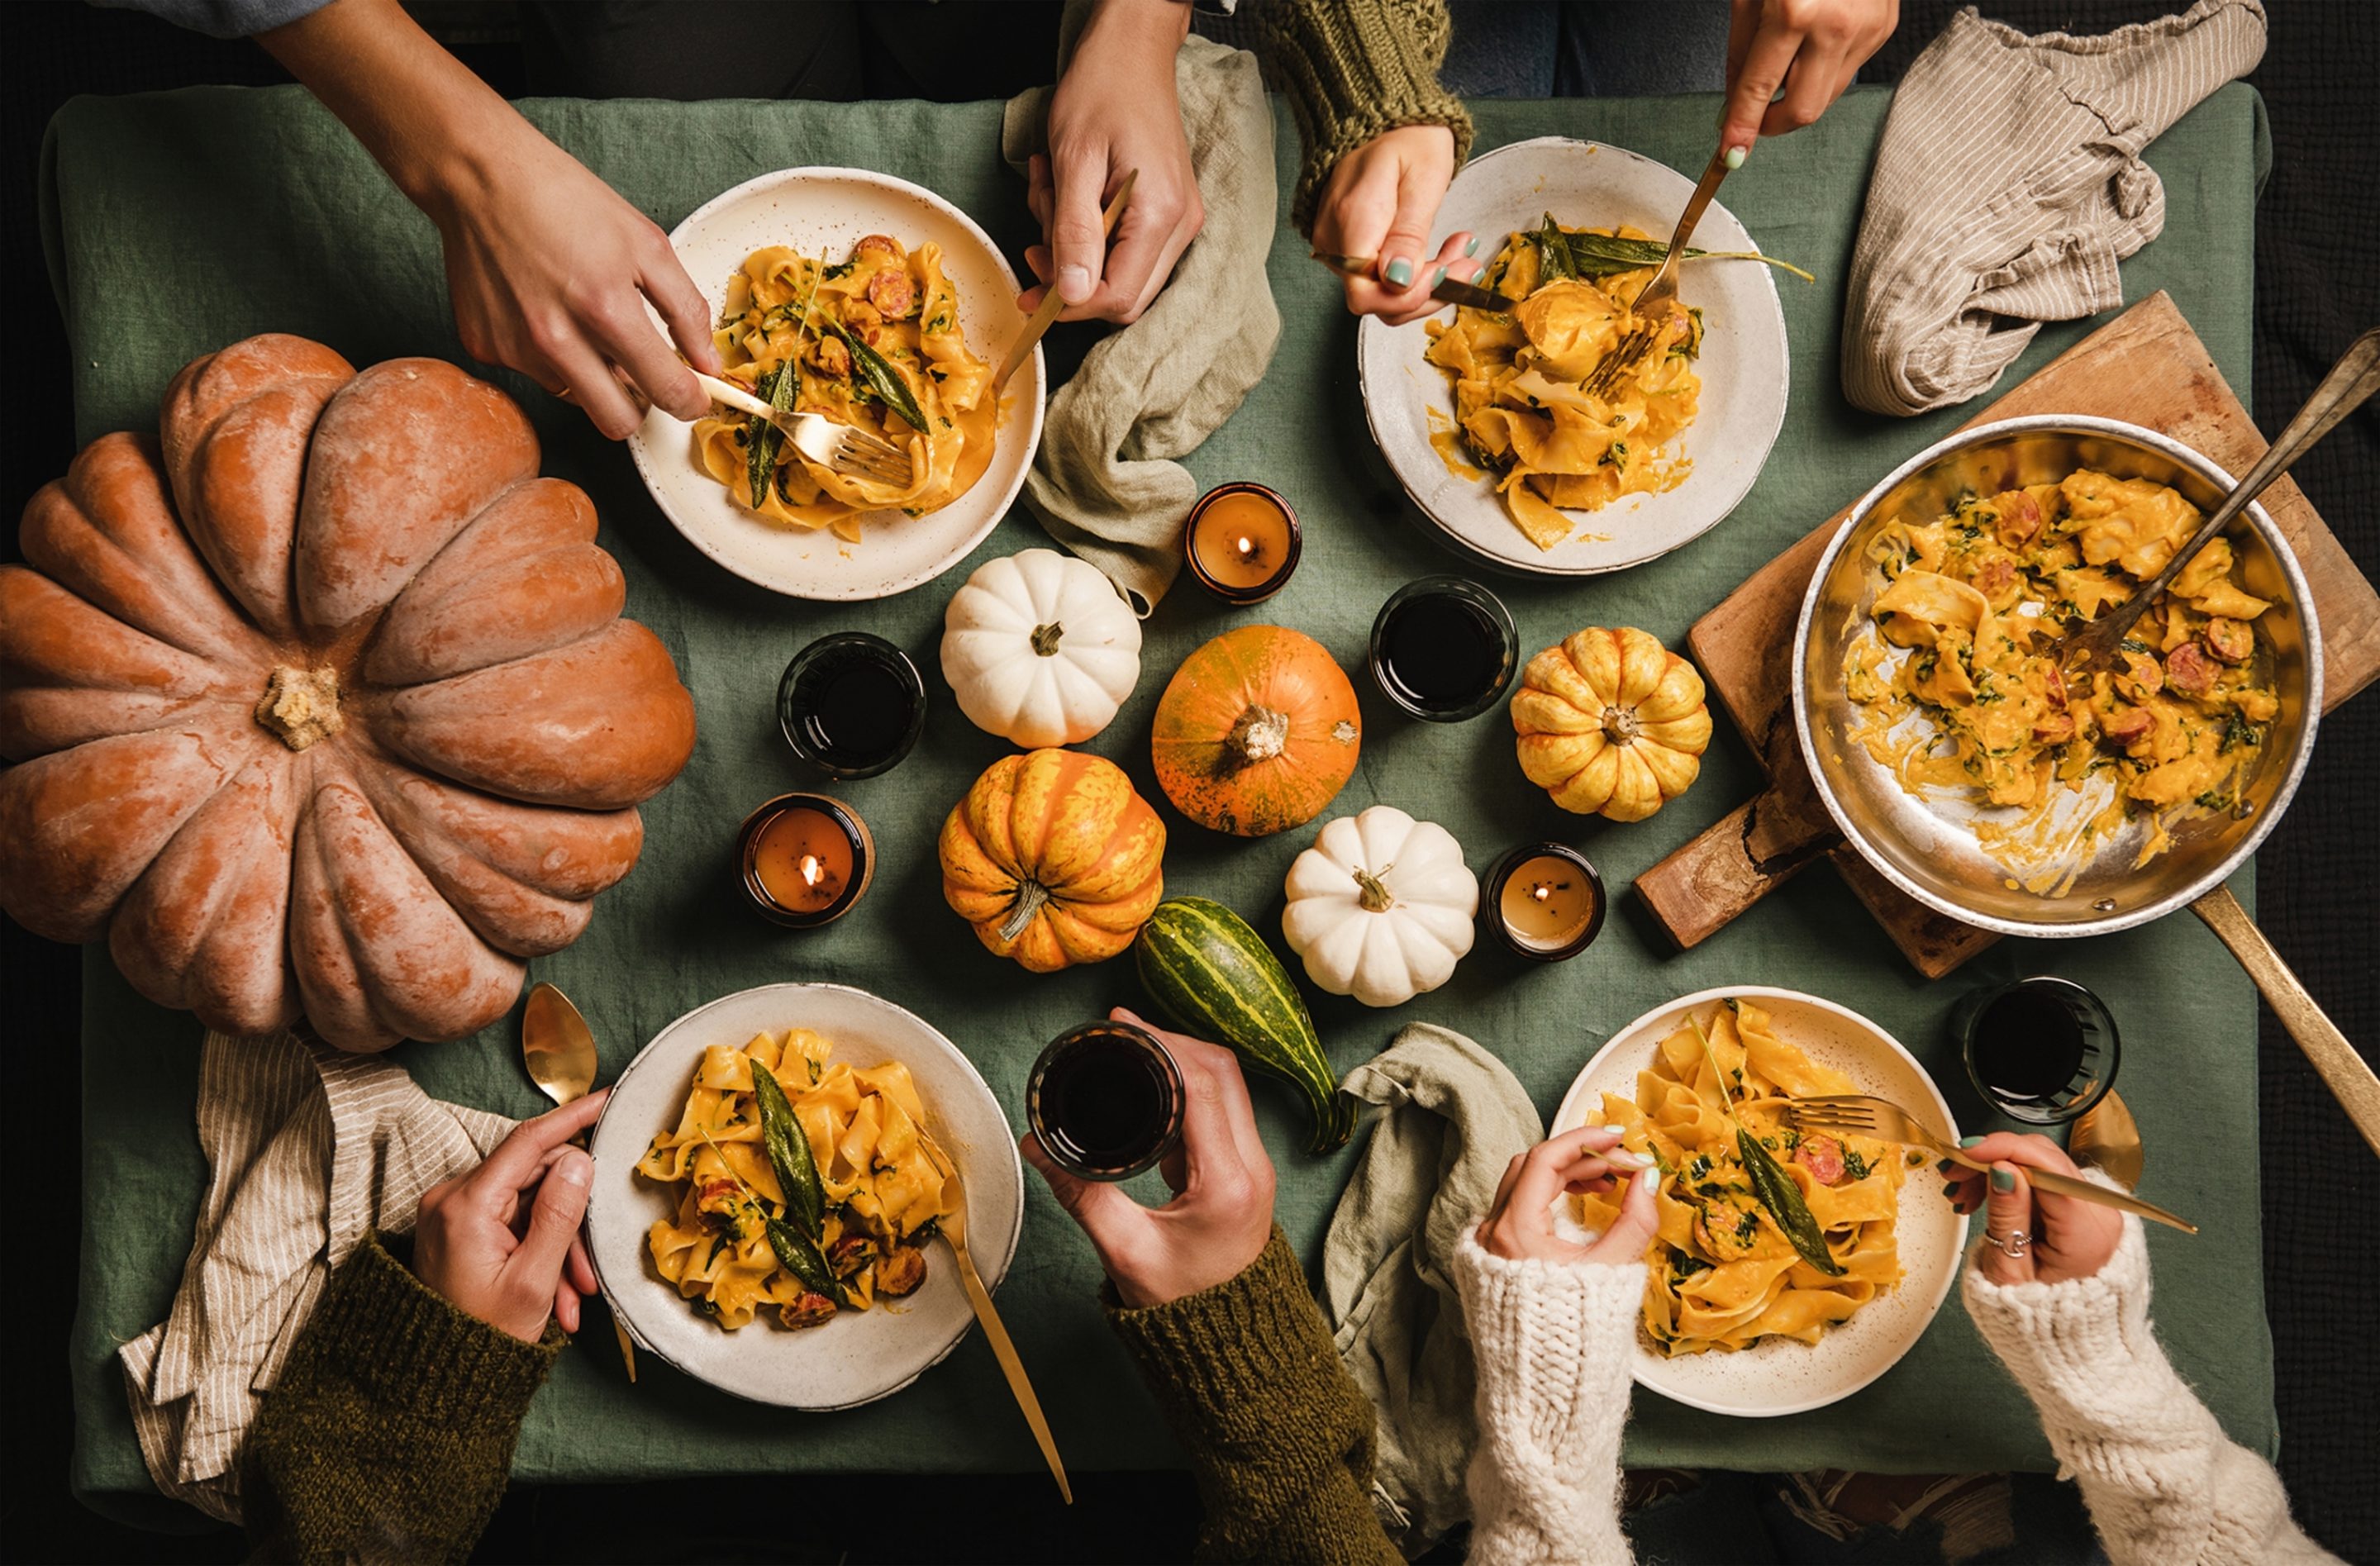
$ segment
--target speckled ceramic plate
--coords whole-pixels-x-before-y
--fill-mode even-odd
[[[1455,475],[1429,443],[1433,410],[1451,423],[1453,389],[1443,371],[1427,362],[1426,321],[1393,328],[1366,316],[1357,332],[1358,373],[1367,420],[1375,442],[1415,505],[1458,552],[1496,568],[1542,576],[1585,577],[1641,564],[1682,546],[1725,518],[1748,492],[1779,431],[1791,382],[1785,323],[1773,270],[1761,262],[1686,262],[1680,297],[1706,312],[1698,417],[1669,449],[1693,459],[1691,475],[1665,494],[1628,496],[1599,511],[1571,513],[1578,524],[1566,540],[1543,552],[1520,530],[1487,478]],[[1694,179],[1623,148],[1550,136],[1510,144],[1470,162],[1453,180],[1436,222],[1438,235],[1474,229],[1488,255],[1515,229],[1536,226],[1548,211],[1572,227],[1627,224],[1666,241],[1694,188]],[[1733,214],[1715,200],[1699,223],[1693,244],[1712,251],[1758,249]]]
[[[1730,1415],[1763,1417],[1801,1413],[1840,1401],[1867,1386],[1897,1364],[1923,1335],[1948,1294],[1964,1250],[1967,1222],[1942,1199],[1936,1171],[1927,1167],[1906,1171],[1896,1231],[1904,1278],[1899,1287],[1881,1294],[1815,1345],[1773,1337],[1739,1352],[1712,1351],[1671,1359],[1660,1356],[1640,1332],[1633,1375],[1637,1384],[1688,1406]],[[1605,1092],[1633,1100],[1638,1072],[1650,1066],[1659,1041],[1697,1013],[1728,996],[1756,1001],[1772,1014],[1779,1038],[1851,1078],[1858,1089],[1895,1102],[1954,1141],[1960,1135],[1948,1105],[1923,1067],[1888,1032],[1842,1006],[1799,991],[1740,985],[1686,995],[1644,1014],[1617,1033],[1580,1073],[1554,1118],[1553,1134],[1585,1124]]]
[[[914,1294],[798,1332],[783,1329],[764,1316],[733,1333],[700,1317],[652,1267],[645,1242],[650,1226],[675,1210],[674,1190],[634,1172],[654,1135],[677,1125],[701,1053],[710,1044],[742,1045],[759,1032],[809,1026],[835,1044],[835,1058],[863,1067],[897,1060],[908,1066],[929,1114],[929,1128],[957,1164],[968,1191],[968,1243],[987,1288],[996,1293],[1013,1259],[1023,1222],[1023,1168],[1006,1117],[976,1067],[940,1032],[907,1010],[859,989],[836,985],[785,983],[747,989],[695,1009],[662,1030],[620,1074],[590,1140],[595,1171],[588,1218],[589,1248],[604,1295],[643,1354],[741,1398],[791,1408],[825,1411],[872,1402],[905,1387],[953,1349],[974,1321],[948,1246],[929,1244],[927,1281]]]
[[[737,576],[788,597],[859,601],[891,596],[930,580],[968,555],[1005,514],[1020,489],[1039,439],[1045,388],[1045,365],[1038,346],[1003,393],[992,464],[966,494],[936,511],[913,519],[894,511],[868,515],[860,542],[844,542],[829,530],[806,531],[777,527],[739,505],[696,461],[691,427],[655,408],[627,443],[639,472],[661,510],[706,555]],[[776,244],[842,259],[859,237],[886,233],[910,247],[929,240],[942,246],[945,271],[958,290],[961,325],[970,351],[997,366],[1021,334],[1027,319],[1014,307],[1020,283],[988,235],[959,209],[929,190],[890,176],[856,169],[810,166],[762,175],[723,193],[690,214],[671,236],[678,256],[716,316],[724,304],[728,282],[752,250]]]

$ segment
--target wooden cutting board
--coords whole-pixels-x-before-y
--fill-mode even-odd
[[[1791,649],[1804,592],[1827,545],[1851,512],[1848,506],[1760,570],[1694,625],[1688,641],[1708,686],[1762,761],[1769,781],[1762,792],[1635,880],[1635,887],[1658,923],[1682,949],[1703,941],[1813,861],[1830,860],[1913,965],[1931,978],[1948,974],[1998,938],[1925,907],[1884,879],[1842,837],[1818,800],[1799,751],[1791,715]],[[2198,450],[2235,474],[2246,471],[2268,445],[2169,297],[2158,291],[2099,329],[1976,415],[1968,424],[2037,414],[2066,413],[2117,418],[2156,430]],[[2265,492],[2262,504],[2291,544],[2313,590],[2324,640],[2325,709],[2336,707],[2380,676],[2380,599],[2293,481],[2285,476]]]

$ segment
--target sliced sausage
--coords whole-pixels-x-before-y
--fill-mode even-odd
[[[2053,710],[2062,710],[2068,706],[2068,691],[2063,674],[2054,663],[2046,669],[2044,686],[2045,699]]]
[[[2228,664],[2238,665],[2247,662],[2252,654],[2254,646],[2252,630],[2246,622],[2217,615],[2210,620],[2204,632],[2207,648],[2214,657]]]
[[[868,299],[889,320],[903,319],[909,315],[916,307],[915,288],[909,274],[904,270],[887,268],[879,271],[870,278],[867,290]]]
[[[2182,644],[2166,655],[2165,679],[2176,691],[2192,698],[2204,697],[2215,687],[2216,670],[2197,642]]]
[[[838,1278],[850,1278],[863,1269],[873,1257],[876,1248],[874,1241],[865,1233],[855,1232],[845,1233],[828,1249],[827,1259],[831,1269]]]
[[[839,1310],[835,1302],[825,1295],[813,1292],[805,1292],[798,1299],[781,1307],[779,1314],[781,1321],[786,1328],[797,1329],[817,1327],[832,1320]]]
[[[2016,582],[2017,569],[2012,560],[2003,555],[1995,555],[1982,565],[1971,578],[1971,585],[1988,601],[1998,602]]]
[[[898,240],[883,234],[872,234],[860,238],[854,247],[853,259],[857,260],[872,253],[883,254],[896,261],[905,261],[906,252]]]
[[[2019,490],[2010,492],[1998,501],[1999,520],[1995,528],[1995,535],[2002,544],[2011,549],[2021,548],[2037,535],[2042,526],[2043,517],[2038,504],[2029,493]]]
[[[847,346],[838,337],[821,336],[808,346],[806,356],[820,373],[832,379],[844,380],[848,379],[851,368],[851,358]]]
[[[2102,736],[2117,746],[2127,746],[2137,741],[2154,729],[2155,721],[2154,715],[2143,708],[2119,706],[2099,717],[2099,726]]]
[[[2061,744],[2072,738],[2075,731],[2075,722],[2070,714],[2060,711],[2044,712],[2033,724],[2032,733],[2035,740],[2046,744]]]
[[[1804,1135],[1793,1154],[1793,1160],[1810,1172],[1820,1184],[1833,1187],[1842,1183],[1845,1173],[1842,1145],[1835,1138],[1820,1135]]]
[[[904,1296],[915,1292],[924,1281],[927,1269],[926,1259],[922,1249],[914,1245],[904,1245],[893,1250],[877,1262],[875,1276],[876,1291],[880,1295],[891,1297]]]

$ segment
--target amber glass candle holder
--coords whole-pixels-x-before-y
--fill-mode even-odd
[[[1598,872],[1584,856],[1562,844],[1540,843],[1518,846],[1501,856],[1489,870],[1483,884],[1482,917],[1508,949],[1527,959],[1548,962],[1566,960],[1585,950],[1598,935],[1609,905]]]
[[[1044,1150],[1061,1167],[1083,1178],[1109,1182],[1124,1180],[1155,1166],[1180,1142],[1185,1101],[1184,1086],[1177,1065],[1162,1042],[1147,1029],[1111,1019],[1075,1028],[1050,1043],[1037,1060],[1027,1082],[1026,1120]]]
[[[745,819],[736,840],[735,860],[738,884],[760,915],[786,928],[811,929],[833,922],[858,902],[872,878],[874,860],[872,835],[859,816],[840,801],[820,794],[791,793],[771,799]]]
[[[1204,494],[1191,511],[1184,531],[1185,558],[1190,573],[1201,587],[1227,603],[1248,606],[1273,596],[1287,583],[1302,555],[1302,532],[1294,512],[1279,493],[1253,481],[1222,484]]]

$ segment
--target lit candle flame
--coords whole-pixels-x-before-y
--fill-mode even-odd
[[[806,854],[800,859],[798,868],[807,885],[814,888],[819,885],[825,874],[824,868],[819,857],[813,854]]]
[[[1243,536],[1236,540],[1235,544],[1236,550],[1243,562],[1252,563],[1259,552],[1258,547],[1253,538]]]
[[[1537,882],[1530,888],[1528,895],[1540,904],[1549,901],[1554,890],[1553,886],[1547,882]]]

